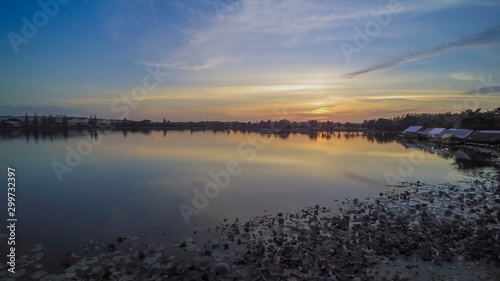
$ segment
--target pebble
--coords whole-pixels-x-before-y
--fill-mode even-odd
[[[100,273],[103,269],[104,268],[100,265],[96,266],[92,268],[91,267],[91,272],[94,274]]]
[[[93,280],[261,280],[400,280],[413,280],[416,274],[444,269],[449,271],[437,273],[437,280],[460,280],[460,270],[476,271],[478,265],[488,266],[489,274],[500,273],[500,190],[496,176],[494,172],[456,184],[401,183],[398,189],[361,200],[344,200],[342,207],[336,210],[317,205],[292,213],[281,212],[274,215],[267,213],[247,221],[225,220],[211,232],[198,228],[196,239],[187,237],[174,244],[162,244],[155,240],[146,242],[146,238],[165,235],[158,227],[132,237],[120,236],[109,243],[96,241],[82,246],[81,250],[68,254],[70,260],[64,274],[42,271],[30,271],[32,279],[49,280],[63,280],[76,278],[88,280],[90,272]],[[26,263],[39,269],[43,263],[34,261],[42,259],[45,251],[41,244],[35,247],[37,254],[30,258],[25,256]],[[207,233],[215,237],[210,242],[195,240]],[[478,271],[474,278],[487,280],[487,275]],[[98,246],[98,252],[86,255],[94,246]]]
[[[31,276],[31,278],[36,280],[41,278],[45,276],[46,274],[47,276],[47,272],[45,271],[38,271],[34,273]]]

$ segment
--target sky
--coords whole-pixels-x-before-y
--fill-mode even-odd
[[[496,0],[387,0],[383,1],[297,0],[136,0],[99,1],[42,0],[38,1],[4,1],[0,10],[0,115],[65,114],[69,116],[88,116],[95,113],[100,118],[143,120],[199,121],[203,120],[238,121],[282,120],[303,121],[312,120],[342,122],[359,122],[366,119],[394,117],[410,113],[458,112],[469,108],[486,110],[500,106],[500,1]]]

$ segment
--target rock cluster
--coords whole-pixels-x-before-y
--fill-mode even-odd
[[[451,280],[500,280],[500,186],[495,174],[492,170],[456,184],[443,184],[403,183],[396,189],[362,200],[345,200],[334,207],[313,206],[296,212],[257,216],[247,221],[226,220],[211,230],[195,230],[192,238],[177,239],[173,245],[160,242],[160,237],[173,237],[158,228],[134,237],[119,237],[111,242],[89,241],[63,261],[64,272],[50,274],[41,270],[32,273],[31,278],[38,280],[276,280]]]

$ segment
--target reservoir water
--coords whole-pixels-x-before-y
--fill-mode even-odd
[[[189,229],[201,225],[209,225],[225,219],[245,219],[257,214],[293,211],[315,205],[330,206],[347,198],[364,198],[390,189],[399,180],[430,183],[455,182],[472,170],[482,169],[482,160],[475,155],[461,151],[418,147],[395,140],[394,135],[335,132],[331,133],[275,135],[233,131],[100,131],[90,134],[79,130],[63,135],[35,135],[22,132],[5,134],[0,139],[0,151],[4,172],[3,178],[7,177],[7,167],[16,168],[16,211],[17,219],[16,238],[20,245],[34,245],[42,242],[48,247],[68,247],[85,238],[109,239],[121,235],[133,234],[154,226],[175,230]]]

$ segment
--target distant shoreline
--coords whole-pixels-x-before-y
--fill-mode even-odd
[[[157,131],[182,131],[186,130],[199,131],[225,131],[229,130],[238,131],[243,131],[265,133],[302,133],[325,132],[335,133],[340,132],[359,132],[382,133],[390,133],[397,134],[402,132],[400,131],[385,131],[369,130],[365,128],[355,129],[328,129],[306,128],[292,128],[288,129],[280,128],[235,128],[230,126],[224,127],[209,128],[198,126],[192,126],[189,125],[185,126],[172,127],[152,126],[146,126],[142,127],[136,126],[110,126],[106,127],[92,126],[66,127],[53,127],[49,128],[37,127],[38,128],[30,127],[27,128],[23,127],[0,127],[0,131],[8,131],[43,132],[41,131],[48,132],[77,131],[91,130],[112,131],[130,130],[131,131],[142,131],[146,130]]]

